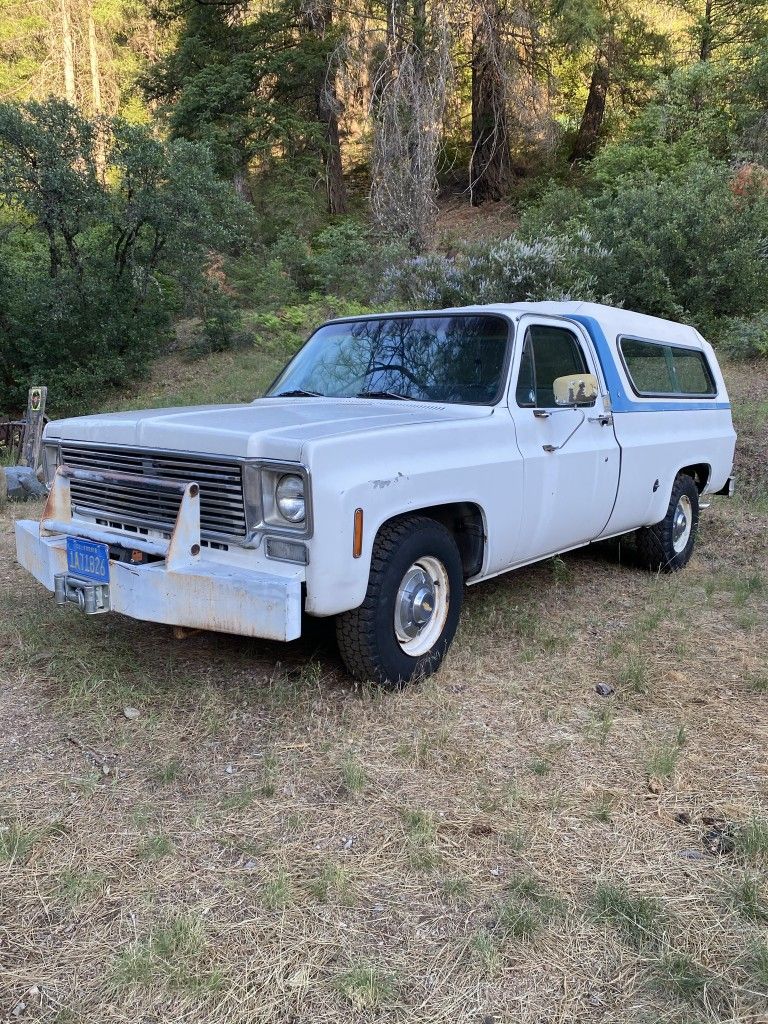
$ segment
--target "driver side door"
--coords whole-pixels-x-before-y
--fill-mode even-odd
[[[515,423],[518,447],[523,458],[524,480],[523,514],[516,561],[518,565],[588,543],[601,533],[611,514],[619,485],[620,451],[614,432],[607,391],[595,356],[586,338],[575,325],[543,317],[522,317],[520,322],[508,404]],[[556,405],[553,382],[560,376],[590,372],[598,379],[598,396],[590,406],[564,407]]]

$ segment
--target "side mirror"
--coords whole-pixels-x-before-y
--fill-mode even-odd
[[[553,383],[554,398],[556,406],[590,406],[596,401],[598,394],[598,384],[597,379],[593,374],[586,373],[582,374],[562,376],[555,379]]]

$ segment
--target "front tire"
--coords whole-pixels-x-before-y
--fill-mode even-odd
[[[438,669],[456,632],[463,598],[463,580],[461,558],[453,536],[444,526],[424,516],[407,516],[383,525],[374,541],[368,587],[362,606],[337,616],[337,639],[342,660],[352,676],[363,681],[372,680],[385,687],[398,688],[413,680],[427,677]]]
[[[654,526],[641,528],[636,534],[637,549],[641,563],[650,570],[671,573],[682,569],[690,560],[694,547],[698,528],[699,514],[699,493],[695,482],[689,475],[680,473],[675,478],[666,515],[663,520]]]

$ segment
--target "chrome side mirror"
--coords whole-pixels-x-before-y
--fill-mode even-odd
[[[581,374],[562,376],[555,379],[553,383],[554,398],[556,406],[589,406],[594,404],[598,395],[598,385],[597,378],[592,374],[585,373]]]

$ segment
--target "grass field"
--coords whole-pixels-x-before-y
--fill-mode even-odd
[[[441,673],[426,684],[396,695],[351,686],[340,669],[328,628],[288,646],[203,634],[179,642],[170,631],[115,616],[89,618],[61,609],[13,563],[12,516],[40,514],[37,507],[6,509],[0,527],[0,1019],[85,1024],[163,1021],[292,1024],[339,1022],[671,1022],[768,1020],[768,729],[766,498],[768,492],[768,367],[730,369],[738,416],[740,498],[715,500],[702,517],[700,544],[689,568],[670,578],[640,573],[618,543],[573,553],[469,590],[459,636]],[[146,386],[146,397],[246,397],[254,356],[212,356],[168,386],[157,378]],[[614,695],[599,697],[597,683],[613,685]]]

